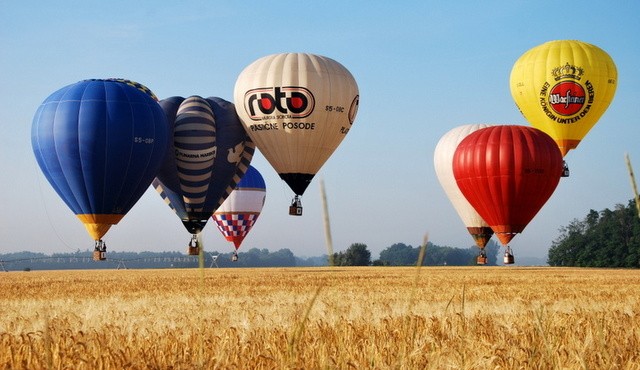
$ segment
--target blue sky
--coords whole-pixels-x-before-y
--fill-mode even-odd
[[[326,253],[318,180],[323,179],[327,191],[334,250],[343,250],[353,243],[365,243],[376,257],[381,250],[397,242],[418,246],[427,231],[433,244],[468,247],[473,243],[439,184],[433,168],[433,149],[442,135],[454,127],[468,123],[527,124],[515,106],[509,92],[509,74],[516,59],[528,49],[554,39],[577,39],[597,45],[610,54],[618,67],[618,88],[612,105],[579,146],[566,157],[572,171],[527,228],[510,243],[517,255],[543,257],[562,227],[594,210],[610,209],[633,198],[623,156],[628,152],[640,170],[639,124],[640,76],[636,63],[640,55],[640,3],[633,1],[586,1],[570,3],[552,1],[416,2],[328,1],[228,2],[218,1],[161,2],[153,1],[112,1],[4,2],[0,14],[0,124],[5,135],[0,136],[0,218],[0,253],[28,250],[49,253],[91,249],[93,242],[80,223],[49,186],[35,162],[30,143],[31,122],[36,109],[47,96],[63,86],[88,78],[122,77],[146,84],[160,99],[177,95],[218,96],[231,102],[235,80],[244,67],[264,55],[283,52],[316,53],[337,60],[350,70],[358,83],[361,97],[359,111],[352,130],[315,178],[303,197],[304,217],[288,217],[287,210],[292,193],[258,152],[252,163],[267,182],[267,202],[258,221],[242,245],[243,251],[254,247],[275,250],[289,247],[296,255],[313,256]],[[151,187],[134,207],[105,237],[110,251],[184,250],[189,237],[180,222]],[[205,249],[229,252],[233,249],[210,221],[204,231]]]

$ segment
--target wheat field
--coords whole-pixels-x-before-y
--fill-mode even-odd
[[[472,267],[410,267],[211,269],[44,271],[0,273],[0,369],[425,369],[640,369],[640,270],[494,267],[476,266]]]

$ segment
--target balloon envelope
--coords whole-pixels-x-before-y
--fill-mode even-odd
[[[188,231],[193,234],[200,233],[213,213],[237,185],[248,168],[254,152],[254,146],[237,117],[233,104],[222,99],[213,97],[206,99],[196,96],[187,98],[173,97],[162,100],[160,104],[166,115],[172,139],[169,145],[169,151],[156,178],[153,182],[155,189],[181,220]]]
[[[233,242],[237,251],[246,236],[254,225],[260,214],[264,204],[266,196],[266,186],[263,178],[259,172],[254,167],[250,166],[238,185],[220,207],[214,213],[213,218],[218,228],[227,241]]]
[[[159,105],[150,95],[127,83],[116,80],[85,80],[64,87],[50,95],[38,109],[33,120],[31,137],[33,150],[37,161],[46,178],[58,194],[83,223],[93,239],[98,240],[129,211],[147,189],[157,172],[165,153],[169,138],[165,116]]]
[[[609,106],[614,96],[617,84],[617,69],[611,57],[597,46],[574,40],[558,40],[548,42],[533,48],[525,53],[515,63],[510,74],[510,86],[513,99],[524,116],[531,125],[549,134],[556,141],[564,157],[570,149],[574,149],[596,123]]]
[[[471,133],[483,128],[490,127],[486,124],[471,124],[456,127],[443,135],[437,144],[434,153],[434,167],[439,181],[442,187],[456,211],[479,248],[484,248],[493,234],[492,229],[482,218],[461,192],[456,182],[453,172],[453,157],[456,149],[461,141]]]
[[[462,193],[482,217],[491,227],[501,242],[505,245],[518,233],[522,232],[527,225],[543,206],[554,191],[560,179],[563,167],[562,155],[554,141],[544,132],[531,127],[509,125],[483,128],[470,134],[460,142],[453,156],[453,170],[456,181]]]
[[[272,55],[261,58],[251,64],[242,71],[235,84],[234,97],[238,114],[248,133],[258,148],[283,180],[289,185],[296,195],[302,195],[314,176],[342,141],[350,129],[357,112],[359,97],[358,87],[351,73],[343,66],[332,59],[317,55],[298,53],[285,53]]]

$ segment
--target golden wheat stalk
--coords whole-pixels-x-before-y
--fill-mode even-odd
[[[307,305],[306,309],[302,318],[295,328],[288,342],[289,358],[293,360],[296,348],[295,348],[298,341],[302,334],[304,333],[305,327],[312,309],[325,283],[320,283],[315,291],[313,296]],[[333,255],[333,246],[329,219],[328,204],[323,179],[320,179],[319,183],[322,203],[323,207],[323,217],[325,236],[325,240],[330,266],[334,266]]]
[[[640,200],[633,170],[631,163],[631,161],[628,153],[625,154],[626,162],[630,178],[632,188],[634,195],[635,203],[639,218],[640,216]]]
[[[321,197],[323,208],[323,217],[325,236],[325,240],[329,261],[329,265],[332,266],[334,265],[333,254],[333,246],[330,225],[328,207],[328,203],[323,179],[320,179],[319,185],[320,189]]]

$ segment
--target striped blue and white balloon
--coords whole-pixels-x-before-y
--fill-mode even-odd
[[[238,119],[233,104],[220,98],[203,98],[195,95],[188,98],[173,97],[159,101],[168,119],[173,140],[160,172],[152,184],[165,201],[176,213],[188,231],[193,234],[200,233],[213,213],[224,201],[238,183],[248,168],[255,148]]]

